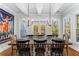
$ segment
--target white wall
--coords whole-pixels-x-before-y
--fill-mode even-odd
[[[67,12],[63,15],[63,19],[66,19],[70,17],[71,19],[71,41],[73,44],[74,45],[70,46],[72,48],[78,51],[79,51],[79,42],[75,41],[77,40],[76,35],[76,25],[77,27],[76,20],[77,22],[76,17],[76,15],[79,15],[79,4],[74,4],[72,8]],[[63,29],[66,29],[64,27],[63,25]],[[64,26],[64,21],[63,24]],[[64,33],[64,30],[63,31]]]
[[[15,23],[15,33],[19,39],[20,38],[21,38],[20,34],[21,26],[20,26],[22,22],[23,18],[27,19],[26,20],[26,24],[28,22],[27,20],[29,19],[31,23],[32,18],[33,19],[37,19],[41,20],[41,19],[45,20],[49,20],[49,18],[47,17],[40,17],[34,16],[32,17],[28,17],[30,18],[25,17],[19,18],[17,17],[19,20],[16,20]],[[58,24],[59,34],[59,38],[62,38],[63,34],[63,28],[62,30],[63,26],[62,24],[63,22],[61,19],[61,17],[52,17],[53,19],[57,19],[58,20]],[[28,27],[27,24],[26,27],[27,31],[27,35],[29,35],[33,34],[33,24],[30,24],[32,25]],[[50,25],[49,27],[47,24],[46,29],[46,36],[48,34],[52,34],[51,31]],[[40,24],[41,24],[41,23],[40,22]]]

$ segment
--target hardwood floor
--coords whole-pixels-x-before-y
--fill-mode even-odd
[[[79,56],[79,52],[78,52],[73,49],[69,47],[68,50],[68,55],[71,56]],[[0,56],[11,56],[11,47],[6,50],[0,53]],[[66,49],[64,49],[65,51],[66,54]]]
[[[79,52],[69,47],[68,49],[70,50],[68,52],[69,56],[79,56]]]
[[[11,47],[6,50],[0,53],[0,56],[10,56],[11,54],[11,49],[12,51]]]

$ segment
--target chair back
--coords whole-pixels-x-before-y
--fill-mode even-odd
[[[63,47],[65,42],[64,40],[60,40],[56,41],[52,40],[52,44],[54,44],[55,43],[56,46],[60,48],[61,47]],[[54,42],[54,43],[53,43],[53,42]]]
[[[59,42],[55,42],[57,43],[56,48],[60,50],[62,52],[64,48],[64,41],[57,41]]]
[[[37,56],[44,56],[45,54],[44,55],[45,51],[47,40],[39,40],[41,41],[37,40],[34,40],[35,47],[35,51]]]
[[[57,40],[59,41],[55,40],[56,41],[53,40],[52,39],[52,46],[51,46],[53,51],[58,52],[63,52],[64,46],[65,41],[63,40]],[[54,41],[54,44],[53,42]]]
[[[12,44],[16,44],[16,41],[17,37],[14,35],[10,37],[11,41],[12,53],[11,54],[12,56],[15,50],[16,52],[17,54],[17,46]]]
[[[47,40],[34,40],[35,48],[45,48],[46,46]]]
[[[29,40],[17,40],[17,49],[29,48]]]
[[[31,40],[24,40],[20,39],[22,40],[17,40],[17,48],[20,56],[30,56],[30,48],[29,41]]]

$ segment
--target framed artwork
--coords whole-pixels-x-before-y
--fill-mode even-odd
[[[8,41],[8,35],[11,34],[13,35],[14,33],[14,16],[11,14],[7,12],[2,9],[0,9],[0,43],[2,43]]]
[[[36,23],[34,26],[34,35],[38,35],[38,25]]]
[[[51,29],[53,37],[54,36],[58,36],[59,31],[58,30],[58,20],[57,19],[53,19],[52,22]]]
[[[41,24],[41,34],[44,35],[45,35],[46,27],[44,23],[42,26]]]
[[[65,33],[69,40],[71,37],[71,19],[69,17],[67,20],[66,18],[65,27]]]
[[[58,27],[56,25],[52,25],[51,27],[52,31],[52,35],[57,36],[58,36]]]

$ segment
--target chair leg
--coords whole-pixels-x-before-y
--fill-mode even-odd
[[[13,56],[13,51],[12,49],[11,55]]]
[[[54,56],[56,54],[53,52],[51,52],[51,56]]]
[[[12,50],[11,54],[13,57],[13,47],[12,45]]]
[[[61,54],[63,57],[63,52]]]
[[[57,54],[57,52],[55,52],[55,57]]]
[[[25,54],[26,56],[30,56],[30,52],[26,52]]]

